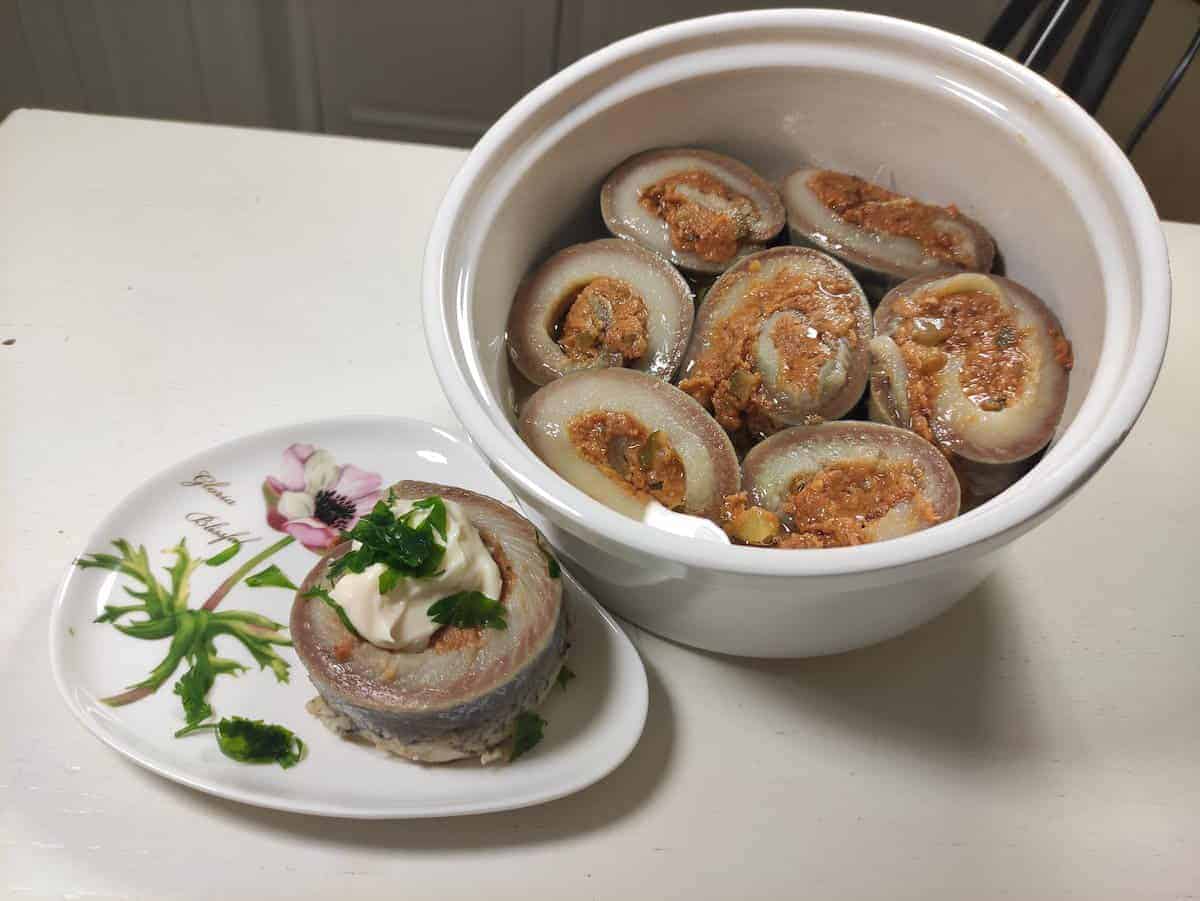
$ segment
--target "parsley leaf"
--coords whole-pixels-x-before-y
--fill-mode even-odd
[[[313,588],[303,594],[303,597],[320,599],[336,612],[343,626],[359,640],[365,640],[354,626],[344,608],[331,596],[327,590],[319,588]]]
[[[385,595],[392,591],[398,583],[401,577],[397,571],[388,567],[380,575],[378,581],[378,588],[381,595]]]
[[[448,515],[443,498],[436,496],[432,496],[413,503],[413,509],[406,516],[411,526],[418,527],[426,522],[445,539],[448,527]],[[423,516],[416,511],[427,511]]]
[[[507,622],[504,615],[504,608],[500,601],[490,598],[478,591],[461,591],[441,599],[430,606],[427,610],[427,615],[432,621],[441,625],[452,625],[464,628],[485,627],[501,630],[507,629]]]
[[[537,745],[542,739],[546,721],[536,713],[529,711],[524,711],[516,717],[512,752],[510,756],[510,762],[514,761]]]
[[[273,564],[258,572],[245,578],[245,584],[250,587],[278,587],[298,591],[297,587],[282,571],[277,565]]]
[[[557,579],[561,577],[561,567],[543,535],[539,530],[536,534],[536,539],[538,547],[547,560],[548,575],[552,578]]]
[[[577,677],[575,673],[564,663],[560,668],[556,677],[556,683],[561,689],[565,690],[569,682]]]
[[[284,769],[292,767],[304,757],[305,743],[288,729],[279,725],[235,716],[230,718],[224,718],[217,724],[192,725],[176,733],[177,737],[205,730],[215,730],[219,748],[228,758],[244,763],[277,763]]]
[[[352,530],[343,534],[342,539],[355,542],[359,545],[331,563],[329,575],[335,580],[346,571],[360,573],[377,562],[393,573],[389,580],[401,577],[427,577],[438,573],[444,558],[447,514],[444,502],[440,497],[434,496],[415,502],[411,510],[398,517],[390,507],[395,495],[389,493],[388,498],[377,503],[371,512],[360,518]]]
[[[235,716],[221,720],[217,727],[218,744],[222,752],[231,759],[249,763],[266,763],[275,762],[285,769],[295,765],[304,755],[304,744],[294,733],[282,726]]]

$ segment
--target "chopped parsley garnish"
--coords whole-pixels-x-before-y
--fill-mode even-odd
[[[345,540],[356,542],[357,546],[332,563],[329,570],[330,578],[335,580],[346,572],[361,573],[374,564],[382,564],[385,568],[379,579],[380,593],[385,594],[394,589],[400,577],[422,578],[437,575],[445,555],[447,523],[447,513],[443,499],[435,496],[416,501],[407,513],[397,516],[391,508],[394,496],[390,491],[387,499],[379,501],[370,513],[360,519],[353,529],[342,534]]]
[[[552,578],[557,579],[561,577],[561,568],[559,563],[541,533],[537,531],[536,538],[538,547],[546,558],[547,562],[548,575]]]
[[[555,680],[557,685],[564,690],[569,682],[577,677],[575,673],[567,666],[564,663],[560,668]]]
[[[401,575],[395,570],[387,567],[380,575],[378,581],[378,588],[381,595],[385,595],[391,592],[399,582]]]
[[[514,761],[532,749],[542,740],[546,721],[536,713],[529,711],[524,711],[517,716],[515,723],[513,747],[509,762]]]
[[[438,575],[445,556],[448,516],[444,500],[436,495],[416,501],[408,512],[397,516],[393,510],[394,494],[390,492],[386,500],[382,500],[348,532],[343,533],[343,539],[358,545],[329,565],[328,578],[334,582],[346,572],[359,573],[376,564],[382,564],[383,569],[378,578],[378,588],[381,595],[386,595],[394,590],[403,578],[427,578]],[[507,628],[503,604],[477,591],[461,591],[438,600],[428,608],[427,615],[435,624],[471,628],[484,627],[502,630]],[[335,610],[346,629],[362,640],[343,607],[323,588],[306,591],[304,597],[317,597]]]
[[[176,733],[177,738],[203,730],[211,730],[215,732],[220,750],[229,758],[244,763],[277,763],[284,769],[292,767],[303,758],[305,750],[304,742],[288,729],[280,725],[234,716],[215,723],[190,725]]]
[[[441,625],[450,625],[464,628],[485,627],[500,630],[508,629],[504,608],[499,600],[492,599],[478,591],[463,591],[441,599],[430,606],[427,610],[427,615],[432,621]]]

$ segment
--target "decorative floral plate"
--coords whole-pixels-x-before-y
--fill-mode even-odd
[[[410,763],[337,737],[304,710],[314,691],[288,642],[286,629],[295,588],[326,548],[376,502],[387,485],[406,478],[456,485],[514,504],[512,497],[463,438],[423,422],[393,417],[355,417],[301,424],[232,441],[171,467],[136,490],[99,526],[62,586],[51,617],[51,657],[57,685],[73,712],[93,734],[132,760],[168,778],[214,795],[265,807],[321,815],[368,818],[447,816],[509,809],[545,802],[577,791],[606,776],[629,755],[641,734],[647,710],[647,681],[639,656],[620,627],[564,570],[564,595],[575,629],[569,665],[576,677],[555,690],[540,712],[546,722],[542,743],[512,763],[484,767],[471,761],[433,767]],[[235,716],[284,726],[304,743],[303,757],[292,766],[244,763],[228,758],[210,732],[174,736],[202,713],[206,722]]]

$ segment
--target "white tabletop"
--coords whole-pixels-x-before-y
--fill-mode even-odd
[[[89,737],[56,696],[47,659],[48,610],[57,583],[101,516],[149,474],[204,447],[265,427],[335,414],[385,411],[454,424],[428,361],[419,319],[419,269],[426,232],[461,150],[21,110],[0,126],[0,342],[0,396],[0,888],[13,898],[461,898],[838,897],[896,899],[1183,898],[1200,891],[1200,628],[1196,385],[1200,383],[1200,226],[1167,224],[1177,297],[1171,346],[1157,391],[1127,443],[1067,508],[1015,546],[999,572],[943,618],[894,642],[838,657],[794,662],[738,660],[685,649],[629,628],[650,672],[650,717],[640,746],[611,777],[576,796],[529,810],[454,820],[364,823],[265,812],[206,797],[146,773]]]

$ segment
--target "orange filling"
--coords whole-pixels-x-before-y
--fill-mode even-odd
[[[822,366],[831,354],[830,345],[843,338],[853,349],[858,339],[854,286],[849,280],[835,275],[819,278],[793,269],[784,269],[769,279],[751,283],[735,310],[710,328],[704,348],[687,377],[678,386],[712,412],[721,425],[732,433],[744,427],[753,432],[771,431],[767,421],[768,398],[757,370],[755,345],[763,322],[777,311],[796,311],[803,315],[804,323],[793,317],[782,318],[771,328],[782,363],[782,378],[789,382],[812,389],[818,385]],[[760,264],[756,261],[750,265],[752,274]]]
[[[794,316],[778,319],[771,328],[771,337],[781,362],[782,380],[800,386],[811,393],[818,388],[821,369],[834,352],[822,339],[820,333],[810,325]]]
[[[569,358],[580,361],[593,360],[602,355],[620,363],[630,362],[644,356],[648,347],[648,315],[644,299],[626,281],[607,277],[599,277],[586,284],[571,303],[564,318],[558,343]]]
[[[671,510],[682,506],[686,496],[686,473],[683,462],[663,432],[650,430],[635,417],[623,412],[597,411],[576,416],[568,425],[568,435],[573,445],[583,458],[635,495],[646,499],[653,498]]]
[[[923,479],[920,470],[910,462],[884,462],[872,460],[857,460],[830,464],[808,480],[798,479],[791,488],[791,496],[783,509],[792,531],[778,545],[786,548],[851,546],[874,541],[872,526],[897,505],[915,499],[914,508],[918,518],[927,523],[937,522],[937,518],[931,506],[920,492]]]
[[[1059,329],[1052,327],[1049,331],[1055,359],[1066,371],[1071,371],[1074,362],[1072,345]]]
[[[860,459],[831,463],[812,476],[797,476],[778,515],[751,504],[746,493],[728,496],[725,500],[722,517],[725,530],[737,542],[790,549],[854,546],[875,541],[874,525],[896,506],[909,501],[918,521],[924,524],[935,524],[939,518],[922,491],[923,473],[914,463]]]
[[[694,253],[706,261],[720,263],[729,261],[736,255],[741,240],[746,237],[758,211],[750,199],[733,191],[720,179],[706,171],[694,170],[671,175],[641,190],[639,201],[643,207],[667,223],[672,245],[676,250]]]
[[[918,242],[926,255],[969,268],[975,265],[975,258],[971,247],[965,245],[960,236],[940,225],[945,220],[958,218],[958,210],[952,206],[943,207],[922,203],[913,198],[898,194],[856,176],[822,169],[809,177],[808,185],[820,202],[836,216],[847,223],[874,231],[912,239]]]
[[[936,444],[931,426],[939,385],[936,375],[945,365],[950,355],[963,358],[959,381],[967,397],[982,410],[993,412],[1003,410],[1020,395],[1028,376],[1029,360],[1022,346],[1029,330],[1018,328],[1015,314],[993,294],[983,291],[966,291],[940,296],[930,293],[902,298],[892,309],[902,319],[892,336],[901,351],[908,375],[908,398],[913,431]],[[1065,350],[1056,348],[1056,353],[1070,355],[1070,345],[1063,339]]]

